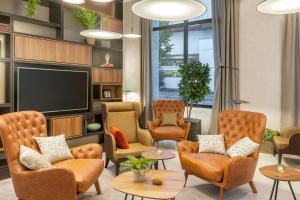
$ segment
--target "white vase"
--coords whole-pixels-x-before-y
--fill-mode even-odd
[[[145,169],[147,170],[136,170],[132,169],[133,177],[135,182],[144,182],[146,178],[146,176],[149,170]]]
[[[95,45],[96,39],[94,38],[86,38],[87,44],[91,45]]]

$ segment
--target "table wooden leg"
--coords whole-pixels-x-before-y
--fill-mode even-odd
[[[132,200],[134,200],[134,197],[136,197],[132,195]]]
[[[276,188],[275,193],[275,200],[277,200],[278,188],[279,184],[279,180],[277,180]]]
[[[296,197],[294,191],[290,182],[289,180],[288,183],[294,198],[294,200],[296,200]]]
[[[158,169],[158,162],[159,161],[155,162],[154,166],[157,171]]]
[[[272,200],[273,195],[275,187],[275,186],[277,182],[275,179],[274,181],[271,194],[269,200]]]
[[[162,161],[163,165],[165,171],[166,169],[166,167],[163,159]]]
[[[128,194],[126,192],[124,200],[127,200]]]

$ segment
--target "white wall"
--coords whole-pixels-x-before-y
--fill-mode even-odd
[[[256,7],[262,0],[241,0],[240,25],[240,81],[241,99],[251,102],[250,104],[241,106],[241,109],[265,113],[267,117],[267,127],[280,130],[281,106],[281,55],[283,32],[283,15],[269,15],[260,13],[256,11]]]
[[[124,37],[123,42],[123,58],[124,76],[123,74],[124,82],[124,88],[132,89],[132,93],[128,94],[128,98],[127,101],[140,101],[141,91],[140,87],[141,83],[141,39],[129,39]],[[130,33],[131,29],[132,20],[131,15],[132,17],[131,6],[131,1],[125,0],[123,6],[123,11],[124,15],[123,18],[123,29],[124,34]],[[140,18],[134,15],[134,33],[140,33]],[[124,96],[124,100],[126,100],[125,98]]]

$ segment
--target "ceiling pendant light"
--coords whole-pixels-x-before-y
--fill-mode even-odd
[[[260,12],[268,14],[288,14],[300,12],[300,0],[265,0],[257,6],[257,10]]]
[[[134,22],[133,15],[134,15],[132,11],[131,12],[131,32],[126,34],[124,34],[124,37],[132,39],[141,38],[141,35],[139,34],[135,34],[134,31]],[[133,5],[133,0],[131,2],[131,8]]]
[[[85,0],[63,0],[64,2],[72,4],[81,4],[85,3]]]
[[[197,0],[142,0],[132,5],[132,11],[137,15],[143,18],[152,20],[171,21],[188,20],[202,15],[206,12],[207,8],[204,4]]]

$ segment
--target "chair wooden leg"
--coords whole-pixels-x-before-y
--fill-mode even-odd
[[[119,174],[120,168],[119,170],[120,166],[119,164],[120,163],[116,164],[116,171],[115,176],[118,176]]]
[[[184,187],[186,187],[187,180],[189,175],[186,171],[185,174],[185,182]]]
[[[106,158],[105,167],[106,168],[107,168],[110,160],[108,159],[110,158]]]
[[[224,196],[224,189],[222,188],[220,188],[220,200],[223,200]]]
[[[253,181],[250,181],[249,184],[253,192],[254,193],[258,193],[255,185]]]
[[[98,179],[95,183],[95,187],[97,192],[97,195],[100,195],[101,194],[100,183],[99,185],[99,181]]]

